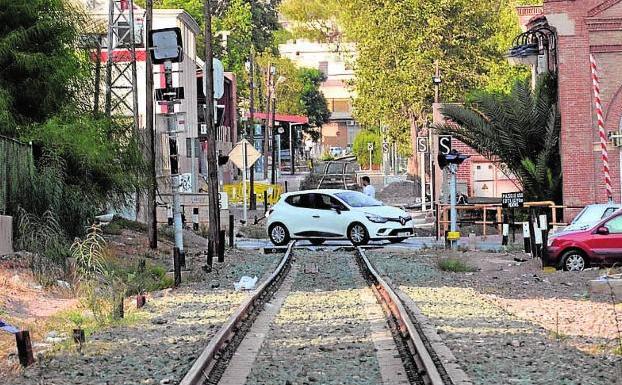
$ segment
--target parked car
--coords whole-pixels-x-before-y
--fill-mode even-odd
[[[622,208],[622,205],[613,203],[607,203],[605,204],[594,204],[586,206],[573,220],[570,225],[561,230],[560,233],[586,230],[592,227],[603,219],[607,218],[621,208]]]
[[[309,239],[313,244],[320,245],[328,239],[348,239],[355,245],[365,245],[371,240],[388,240],[394,243],[401,242],[414,235],[414,229],[410,224],[412,219],[409,214],[398,208],[384,205],[383,203],[356,191],[344,190],[310,190],[283,194],[275,206],[268,213],[267,226],[268,236],[274,245],[285,245],[292,239]]]
[[[615,214],[600,221],[596,224],[585,230],[558,233],[553,235],[548,239],[546,260],[547,264],[570,271],[580,271],[589,266],[622,263],[622,210],[618,210]]]

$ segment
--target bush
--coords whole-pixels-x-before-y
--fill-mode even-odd
[[[439,269],[443,271],[456,272],[473,272],[477,271],[477,268],[467,264],[461,260],[454,258],[446,258],[438,261],[437,265]]]
[[[147,226],[144,224],[136,221],[128,220],[119,216],[114,216],[113,220],[108,224],[102,227],[103,232],[107,234],[117,235],[121,234],[123,230],[131,230],[136,232],[145,233],[147,232]]]

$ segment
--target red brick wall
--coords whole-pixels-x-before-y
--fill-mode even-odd
[[[622,16],[622,2],[618,0],[588,0],[574,1],[544,0],[544,13],[552,25],[558,29],[558,44],[560,108],[562,117],[561,150],[563,174],[564,178],[563,186],[564,204],[568,206],[581,206],[597,202],[607,202],[600,150],[598,146],[598,132],[595,122],[593,95],[589,58],[590,52],[594,54],[599,67],[599,73],[601,80],[601,96],[608,130],[617,130],[622,112],[622,100],[620,88],[622,84],[622,45],[610,45],[622,41],[622,25],[614,19]],[[615,199],[620,200],[620,178],[618,150],[610,147],[609,160]],[[570,219],[578,210],[568,210],[566,220]]]

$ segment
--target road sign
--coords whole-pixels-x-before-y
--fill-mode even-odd
[[[511,193],[502,193],[502,208],[518,208],[523,207],[524,203],[524,192],[513,192]]]
[[[157,89],[155,90],[156,94],[156,101],[165,101],[170,102],[178,100],[184,99],[184,87],[174,87],[170,88]]]
[[[246,168],[249,168],[254,165],[257,160],[261,158],[261,154],[257,151],[251,143],[244,139],[237,144],[229,154],[229,160],[235,164],[239,169],[244,169],[244,144],[246,144],[246,153],[247,157],[246,162]]]
[[[216,100],[221,99],[224,95],[224,66],[222,62],[214,57],[213,62],[213,77],[214,99]],[[208,65],[204,64],[203,73],[203,87],[204,95],[207,95],[207,76],[204,75],[207,73],[207,66]]]
[[[428,138],[422,137],[418,137],[417,140],[417,152],[420,153],[428,153],[429,151],[429,145]]]
[[[152,58],[153,64],[162,64],[167,61],[170,61],[174,63],[183,61],[182,46],[182,36],[181,29],[177,27],[172,28],[168,28],[153,30],[149,32],[148,41],[149,39],[150,53]]]
[[[374,147],[374,143],[372,142],[368,142],[368,151],[373,151]]]
[[[389,143],[385,141],[383,141],[382,146],[383,153],[385,153],[385,154],[389,152]]]
[[[439,155],[447,155],[451,152],[452,148],[452,136],[448,135],[440,135],[439,138],[438,147],[438,151]]]

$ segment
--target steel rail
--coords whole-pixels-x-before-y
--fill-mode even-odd
[[[270,288],[280,283],[285,276],[286,268],[291,262],[291,256],[293,248],[296,242],[291,242],[288,247],[286,252],[279,265],[272,274],[256,291],[253,295],[243,302],[235,313],[231,316],[227,322],[211,340],[200,356],[196,360],[191,368],[184,377],[179,385],[199,385],[209,380],[210,373],[235,335],[240,326],[248,317],[257,304]]]
[[[422,378],[425,384],[432,385],[449,385],[443,379],[436,365],[408,314],[407,311],[399,297],[386,281],[382,278],[373,265],[369,260],[361,247],[356,247],[356,255],[362,263],[360,266],[366,269],[375,285],[376,290],[397,322],[401,336],[409,340],[408,346],[411,354],[417,365],[419,370],[419,374]]]

